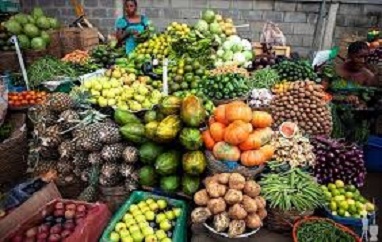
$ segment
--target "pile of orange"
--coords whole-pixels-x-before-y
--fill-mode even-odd
[[[8,102],[9,106],[14,107],[22,107],[29,106],[42,103],[46,98],[47,94],[46,92],[42,91],[24,91],[22,92],[12,92],[8,93]]]

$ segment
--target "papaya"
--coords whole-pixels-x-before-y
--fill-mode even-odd
[[[191,127],[198,127],[205,121],[206,117],[206,111],[203,105],[203,101],[197,97],[193,95],[189,95],[183,100],[181,108],[181,118],[183,122],[187,125]]]
[[[117,124],[121,125],[125,125],[131,123],[136,123],[140,124],[141,122],[141,120],[132,113],[130,112],[118,109],[114,111],[114,119]]]

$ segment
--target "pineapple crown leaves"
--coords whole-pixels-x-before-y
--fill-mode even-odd
[[[90,176],[89,183],[92,186],[97,186],[98,184],[98,182],[100,174],[100,165],[98,164],[94,164],[93,166],[92,164]]]
[[[74,87],[70,93],[70,96],[75,103],[75,106],[78,108],[84,108],[86,109],[91,107],[91,104],[89,100],[90,100],[92,96],[91,93],[79,87]]]
[[[92,109],[89,109],[79,113],[80,117],[81,115],[81,120],[78,121],[76,125],[60,133],[63,134],[64,134],[72,131],[82,126],[86,126],[91,124],[94,123],[99,123],[103,121],[109,116],[103,114],[96,110]]]

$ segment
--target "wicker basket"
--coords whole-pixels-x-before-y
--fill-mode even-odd
[[[79,179],[75,179],[74,181],[68,184],[64,184],[57,182],[57,186],[63,198],[68,199],[76,199],[86,187],[86,184],[82,181]]]
[[[19,64],[17,55],[15,51],[0,51],[0,73],[8,71],[15,72],[19,70]]]
[[[225,173],[238,173],[248,178],[254,178],[258,175],[264,170],[265,166],[265,165],[258,166],[250,168],[243,166],[235,164],[235,167],[230,167],[228,162],[221,161],[216,159],[210,151],[206,151],[205,153],[207,158],[207,166],[210,172],[210,173],[214,174]]]
[[[346,233],[350,235],[354,238],[356,242],[361,242],[362,240],[361,238],[348,228],[340,224],[336,223],[332,220],[324,218],[314,217],[306,217],[308,218],[304,218],[295,223],[293,227],[293,241],[296,242],[304,242],[302,241],[298,241],[297,233],[299,228],[303,223],[311,221],[324,221],[332,224],[339,229]]]
[[[85,50],[91,50],[99,44],[99,38],[97,29],[93,28],[87,28],[85,29],[81,29],[81,31],[79,33],[79,37],[81,46],[80,49]]]
[[[62,56],[61,49],[61,45],[60,32],[58,31],[52,31],[48,34],[50,34],[51,41],[47,51],[47,54],[57,58],[60,59]]]
[[[104,187],[100,186],[100,200],[106,204],[109,208],[109,210],[113,213],[118,210],[118,209],[126,200],[129,196],[129,191],[127,191],[125,186],[109,187]]]
[[[25,173],[27,169],[27,164],[26,160],[28,152],[27,139],[26,115],[21,113],[14,113],[9,116],[10,122],[14,128],[14,130],[9,139],[0,144],[0,184],[7,183],[14,181],[21,178]]]
[[[293,211],[282,211],[278,209],[272,208],[268,208],[267,211],[268,211],[268,215],[265,221],[267,228],[271,231],[279,232],[284,233],[290,233],[292,230],[294,222],[305,217],[313,215],[314,211],[310,211],[300,212],[292,210]]]
[[[48,51],[46,50],[26,50],[25,53],[25,60],[27,66],[29,66],[39,59],[45,57],[48,53]]]

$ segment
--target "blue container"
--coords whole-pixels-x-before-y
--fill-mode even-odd
[[[382,172],[382,137],[372,136],[370,136],[367,144],[364,148],[365,161],[365,165],[367,169],[368,172]]]

